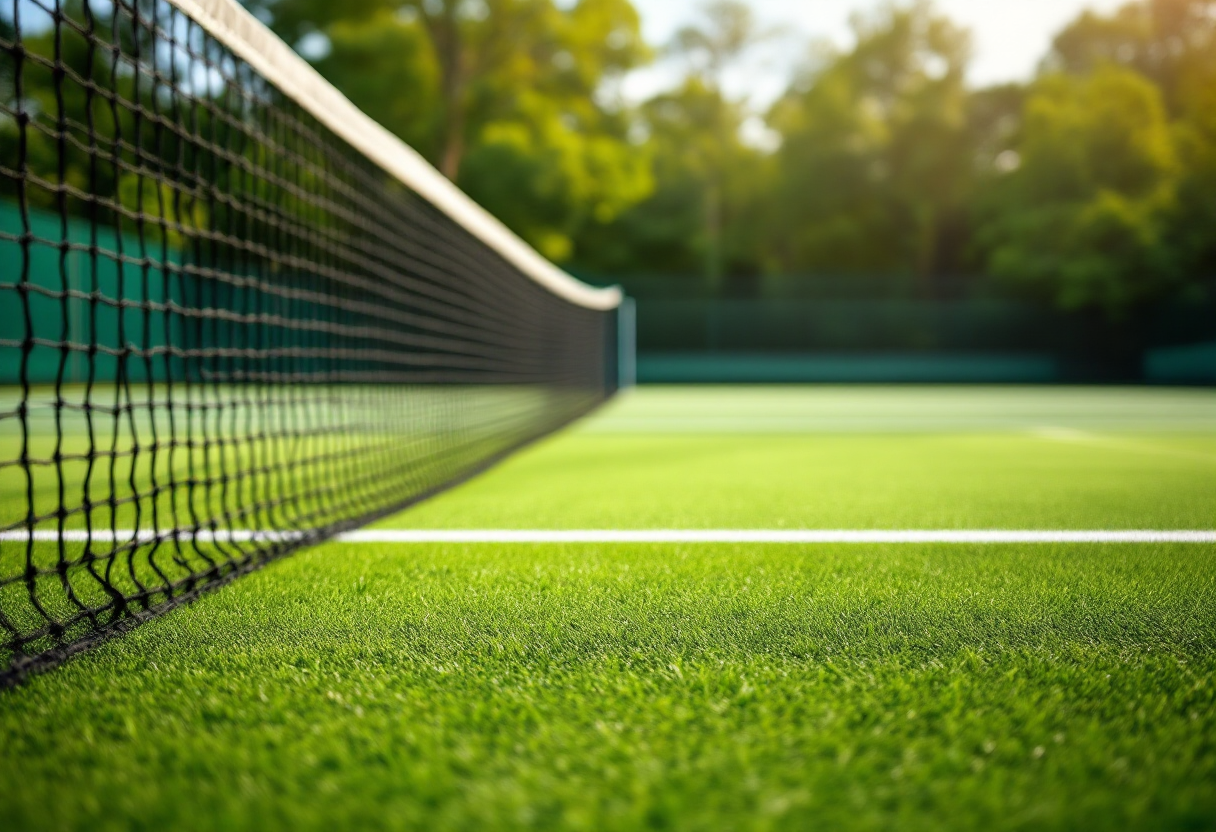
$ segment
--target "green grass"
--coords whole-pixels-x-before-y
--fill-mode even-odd
[[[1154,437],[1087,443],[1017,435],[912,435],[900,436],[715,437],[711,436],[581,436],[548,446],[470,484],[457,499],[440,499],[380,523],[379,527],[610,528],[1212,528],[1216,522],[1216,436]]]
[[[12,829],[638,829],[1079,829],[1208,829],[1216,820],[1216,545],[1001,546],[469,545],[358,546],[332,543],[285,560],[0,696],[0,807]],[[1212,528],[1216,523],[1216,396],[1209,391],[761,390],[641,391],[600,417],[385,525],[470,527]]]
[[[1216,392],[1203,390],[1003,388],[648,388],[610,407],[562,439],[523,456],[448,496],[378,524],[383,527],[600,528],[935,528],[1176,529],[1216,527]]]
[[[133,540],[132,529],[159,530],[216,524],[221,530],[323,528],[425,493],[494,457],[566,414],[581,412],[592,402],[588,391],[527,386],[312,386],[298,387],[136,386],[0,387],[0,417],[25,412],[22,418],[0,418],[0,533],[33,525],[35,532],[54,534],[61,524],[69,531],[117,532],[122,543],[50,542],[0,541],[0,610],[5,628],[20,635],[22,651],[35,654],[54,647],[58,638],[73,642],[111,619],[115,593],[135,606],[162,604],[174,590],[185,591],[214,570],[238,567],[254,554],[252,547]],[[0,652],[0,666],[7,666],[11,657],[8,638]]]

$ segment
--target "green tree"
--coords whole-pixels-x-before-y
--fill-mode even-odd
[[[316,64],[350,99],[429,158],[439,169],[550,258],[564,261],[573,253],[574,238],[586,224],[605,223],[650,191],[648,166],[626,141],[629,120],[601,97],[605,85],[648,57],[635,8],[626,0],[583,0],[563,8],[548,0],[358,0],[345,4],[306,0],[251,0],[251,7]]]
[[[1116,316],[1160,295],[1179,280],[1177,257],[1167,242],[1170,215],[1175,205],[1179,172],[1178,152],[1160,91],[1141,75],[1107,64],[1080,78],[1054,73],[1037,80],[1029,92],[1017,147],[1018,165],[987,193],[980,242],[987,250],[991,272],[1065,308],[1099,307]]]
[[[441,105],[439,98],[438,68],[427,32],[416,19],[382,7],[364,19],[337,19],[326,27],[324,52],[312,62],[320,72],[370,116],[428,158],[435,159],[439,154]]]
[[[7,113],[16,109],[14,82],[15,62],[9,50],[0,50],[0,108],[0,147],[4,149],[0,154],[0,164],[11,169],[15,169],[15,160],[9,157],[14,151],[8,149],[16,147],[18,130],[16,120]],[[7,8],[0,10],[0,39],[7,43],[13,43],[15,39],[15,28],[10,18],[11,10]],[[10,190],[11,186],[3,182],[0,186],[0,193]]]
[[[69,27],[27,27],[21,38],[20,102],[17,101],[17,76],[9,49],[0,57],[0,101],[11,111],[21,110],[28,120],[22,130],[14,117],[0,115],[0,166],[25,173],[23,192],[27,206],[91,216],[103,224],[131,226],[134,212],[142,213],[146,240],[178,246],[183,241],[179,231],[206,225],[207,209],[181,171],[204,165],[213,151],[196,148],[172,131],[159,129],[157,114],[165,114],[170,105],[144,74],[117,69],[107,48],[96,44],[119,43],[124,54],[152,54],[155,43],[149,31],[123,25],[120,12],[75,0],[64,0],[60,9],[66,18],[91,28],[97,41],[65,34]],[[146,155],[138,169],[127,156],[130,147],[158,148],[161,156]],[[15,177],[0,176],[0,197],[15,199],[19,191]],[[0,39],[11,41],[17,34],[11,18],[0,17]],[[215,117],[210,111],[197,114],[199,129],[206,132]],[[71,195],[73,191],[92,194],[97,201],[84,204]],[[170,77],[180,77],[183,68],[162,66],[161,71]],[[231,104],[220,94],[214,103],[219,111]],[[158,159],[181,159],[180,165],[161,165]]]
[[[757,290],[760,268],[752,202],[763,194],[765,177],[762,154],[741,140],[741,128],[750,111],[745,100],[733,98],[724,91],[724,75],[766,38],[747,5],[729,0],[702,4],[697,22],[680,29],[664,50],[669,58],[683,63],[683,79],[674,89],[659,93],[640,107],[635,129],[642,138],[635,142],[635,153],[648,159],[655,183],[653,193],[609,226],[593,228],[580,240],[578,263],[593,272],[677,275],[689,280],[688,293],[752,294]]]
[[[576,237],[586,229],[607,225],[627,208],[646,197],[653,187],[646,154],[629,145],[622,136],[608,131],[584,132],[569,122],[567,113],[541,94],[521,99],[519,111],[511,117],[486,123],[462,168],[459,183],[474,199],[503,220],[548,258],[561,262],[575,255]]]
[[[603,103],[602,89],[646,56],[636,12],[627,0],[583,0],[561,13],[548,0],[550,30],[532,52],[503,43],[513,69],[486,78],[487,102],[500,102],[479,111],[480,126],[456,180],[463,188],[551,259],[565,262],[575,254],[576,238],[586,229],[604,225],[651,192],[652,182],[647,156],[628,142],[629,119],[623,109]]]
[[[12,95],[13,61],[6,50],[4,59],[0,63],[0,101],[9,104]],[[0,40],[11,45],[15,39],[15,27],[11,17],[11,9],[0,10]]]
[[[450,178],[457,181],[466,151],[477,139],[483,126],[517,110],[522,92],[542,93],[576,109],[589,102],[605,79],[629,70],[648,57],[635,10],[627,0],[582,0],[563,10],[551,0],[353,0],[339,4],[324,0],[247,0],[249,6],[290,43],[302,45],[312,36],[347,42],[342,54],[314,61],[332,71],[345,63],[359,63],[360,69],[402,76],[402,62],[429,61],[430,67],[414,69],[409,86],[398,89],[396,95],[403,98],[421,92],[435,112],[428,122],[437,167]],[[397,59],[383,47],[395,43],[403,49]],[[346,82],[356,73],[340,70],[338,80]],[[420,34],[427,48],[419,49]]]
[[[942,246],[963,213],[971,182],[971,157],[965,72],[969,54],[969,36],[935,11],[927,2],[904,7],[886,5],[870,16],[854,16],[852,23],[857,45],[847,52],[826,49],[774,107],[769,119],[783,138],[777,158],[782,180],[773,195],[777,208],[771,246],[783,269],[791,271],[911,272],[926,282],[950,259]]]
[[[710,287],[719,288],[729,265],[734,283],[756,270],[741,264],[727,250],[726,238],[733,236],[730,225],[738,203],[738,188],[733,188],[742,169],[754,168],[750,154],[740,141],[740,132],[747,113],[744,100],[731,100],[724,88],[724,75],[771,34],[761,29],[749,5],[737,0],[708,0],[699,9],[701,21],[678,30],[667,50],[687,62],[688,71],[684,86],[673,95],[660,96],[651,108],[651,124],[659,127],[659,141],[678,137],[687,161],[680,172],[695,175],[702,183],[703,234],[699,238],[703,249],[705,276]]]
[[[1043,63],[1044,75],[1031,87],[1014,157],[1022,167],[1005,178],[996,174],[978,198],[984,222],[977,241],[991,271],[1067,307],[1099,307],[1121,316],[1184,285],[1197,283],[1216,274],[1216,132],[1216,2],[1212,0],[1147,0],[1127,4],[1108,16],[1086,11],[1059,33]]]
[[[649,162],[655,183],[653,193],[608,225],[589,229],[580,242],[577,263],[590,271],[613,274],[666,274],[689,279],[688,294],[706,294],[724,289],[719,276],[734,284],[759,274],[761,265],[757,258],[758,240],[755,225],[754,201],[763,197],[767,177],[763,155],[742,143],[739,134],[745,110],[696,77],[690,77],[677,88],[654,97],[642,106],[639,115],[645,138],[634,151]],[[711,188],[716,195],[714,202],[709,200]]]
[[[1126,4],[1107,17],[1087,10],[1057,35],[1044,64],[1047,70],[1083,76],[1109,63],[1134,70],[1150,80],[1160,89],[1170,113],[1175,116],[1199,115],[1211,112],[1216,81],[1216,0],[1146,0]]]

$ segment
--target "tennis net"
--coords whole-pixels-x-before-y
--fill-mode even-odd
[[[293,550],[380,517],[452,485],[587,412],[615,392],[618,382],[620,293],[583,286],[547,262],[344,98],[233,0],[0,0],[0,619],[5,681],[46,665]]]

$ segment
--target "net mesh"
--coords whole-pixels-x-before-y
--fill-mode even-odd
[[[0,0],[0,628],[9,676],[160,610],[299,547],[384,515],[460,480],[594,407],[614,391],[615,312],[589,309],[557,296],[335,134],[184,12],[165,0]]]

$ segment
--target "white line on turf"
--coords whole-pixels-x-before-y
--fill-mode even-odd
[[[771,530],[501,530],[376,529],[347,532],[334,538],[349,543],[676,543],[875,544],[955,543],[962,544],[1040,543],[1216,543],[1216,531],[1192,530]],[[304,533],[248,530],[202,532],[192,536],[189,530],[180,530],[182,540],[194,538],[207,542],[293,541],[308,536]],[[97,531],[90,538],[97,542],[136,540],[135,530]],[[0,532],[0,541],[25,542],[30,539],[26,530]],[[90,536],[83,530],[67,530],[62,534],[66,542],[85,542]],[[34,541],[56,542],[60,537],[55,530],[35,530]],[[149,542],[157,537],[150,530],[138,532],[138,541]],[[161,532],[161,541],[172,534]]]

